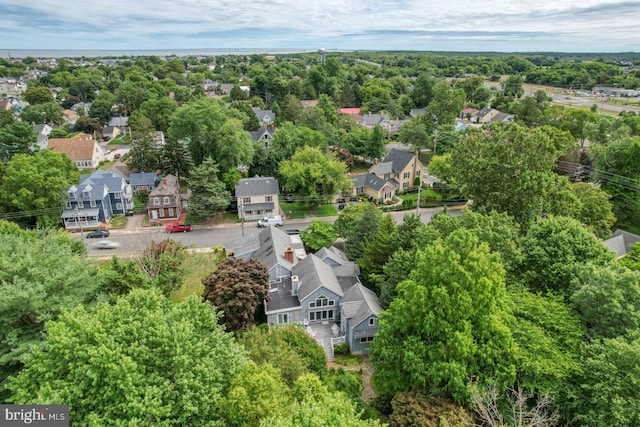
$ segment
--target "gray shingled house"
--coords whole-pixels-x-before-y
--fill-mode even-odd
[[[256,176],[251,178],[243,178],[239,180],[235,188],[235,193],[238,212],[238,217],[246,221],[251,220],[256,220],[260,218],[277,215],[279,214],[279,185],[277,180],[273,177],[264,177]]]

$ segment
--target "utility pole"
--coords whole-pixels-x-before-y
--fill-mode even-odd
[[[244,205],[242,204],[240,205],[241,215],[241,219],[242,237],[246,236],[245,235],[244,230]]]

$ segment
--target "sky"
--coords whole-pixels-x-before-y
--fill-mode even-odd
[[[141,50],[202,49],[296,49],[453,51],[544,52],[640,52],[640,34],[638,23],[640,16],[640,0],[486,0],[207,0],[0,0],[0,51],[14,49]]]

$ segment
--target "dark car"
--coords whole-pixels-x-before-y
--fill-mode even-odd
[[[289,235],[298,235],[300,234],[300,230],[296,229],[289,229],[284,231]]]
[[[286,202],[289,202],[287,203],[293,202],[293,198],[292,194],[285,194],[284,198]]]
[[[104,238],[109,236],[109,232],[106,230],[96,230],[89,232],[86,237],[87,238]]]

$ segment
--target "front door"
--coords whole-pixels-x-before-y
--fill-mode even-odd
[[[158,218],[158,214],[157,210],[153,209],[155,210],[150,211],[152,212],[152,218],[153,220],[157,220]]]

